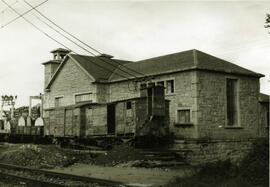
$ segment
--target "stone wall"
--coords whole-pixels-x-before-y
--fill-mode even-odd
[[[204,140],[184,141],[176,142],[173,146],[172,150],[177,150],[180,155],[191,165],[198,165],[205,164],[218,161],[224,161],[229,159],[232,163],[238,165],[241,161],[248,153],[252,148],[253,143],[254,139],[247,139],[243,140],[239,139],[240,140]]]
[[[75,104],[75,94],[89,92],[91,92],[93,96],[93,102],[97,101],[96,100],[96,85],[92,84],[91,81],[90,77],[80,69],[78,65],[76,65],[73,61],[69,59],[63,67],[54,81],[55,82],[51,85],[50,92],[45,92],[44,100],[44,109],[55,107],[55,97],[63,97],[63,102],[64,106]]]
[[[211,72],[199,71],[198,74],[197,84],[198,112],[198,120],[199,122],[198,126],[199,138],[222,139],[233,139],[254,138],[257,136],[258,120],[258,107],[259,85],[259,80],[258,78],[243,76],[239,76],[228,74],[224,74]],[[227,118],[226,89],[226,79],[228,78],[237,79],[238,115],[238,122],[237,126],[227,126],[226,123]]]

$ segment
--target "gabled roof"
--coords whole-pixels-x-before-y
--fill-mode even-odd
[[[172,54],[157,57],[126,64],[124,66],[142,73],[146,75],[153,75],[169,73],[173,72],[190,70],[195,69],[206,70],[227,73],[238,74],[257,77],[261,77],[265,75],[263,75],[249,70],[224,60],[205,53],[194,49],[195,50],[190,50]],[[115,81],[123,79],[123,78],[116,74],[123,74],[118,68],[110,78],[110,81]],[[123,75],[127,76],[126,74]],[[136,75],[139,76],[141,75]]]
[[[67,54],[57,69],[46,87],[48,90],[58,75],[64,65],[68,60],[69,59],[76,63],[82,70],[84,72],[93,80],[98,82],[107,81],[114,71],[116,69],[121,65],[123,65],[127,63],[130,63],[130,61],[126,61],[117,59],[109,59],[108,57],[102,56],[89,56],[73,54]],[[42,63],[45,64],[47,63]]]
[[[130,63],[130,61],[125,61],[117,59],[110,59],[103,56],[94,57],[92,56],[77,55],[71,54],[70,56],[80,64],[87,72],[93,76],[96,81],[102,81],[102,80],[106,81],[111,76],[115,69],[116,69],[121,65],[123,65],[127,63]]]
[[[259,102],[264,102],[269,103],[270,99],[270,96],[262,93],[260,93],[259,98]]]
[[[224,60],[205,53],[194,49],[190,50],[181,52],[152,58],[135,62],[127,61],[116,59],[111,59],[105,56],[100,56],[96,57],[73,54],[68,54],[63,60],[50,81],[46,88],[49,88],[57,76],[63,66],[68,59],[72,60],[81,68],[83,72],[87,73],[89,77],[93,79],[97,82],[111,82],[125,80],[129,78],[139,77],[146,76],[150,76],[169,73],[191,70],[198,70],[211,71],[234,74],[238,74],[248,76],[259,77],[263,77],[264,75],[254,72]]]

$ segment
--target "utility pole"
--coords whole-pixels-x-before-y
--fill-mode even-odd
[[[3,119],[3,113],[5,104],[7,106],[11,106],[11,119],[14,118],[14,109],[15,103],[17,99],[17,96],[15,96],[9,95],[11,96],[6,95],[2,95],[0,115],[0,119]]]

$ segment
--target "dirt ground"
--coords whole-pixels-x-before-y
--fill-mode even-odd
[[[113,180],[136,186],[163,186],[175,177],[182,177],[189,176],[195,172],[191,167],[185,166],[181,166],[174,168],[154,168],[132,167],[134,162],[140,161],[144,159],[142,155],[135,149],[126,145],[121,146],[117,146],[113,149],[107,152],[93,156],[93,154],[89,152],[77,152],[73,150],[60,148],[53,145],[15,144],[0,144],[0,162],[10,164],[44,169],[48,169],[60,172],[106,179]]]
[[[52,170],[54,171],[79,175],[87,176],[112,180],[124,182],[125,184],[137,186],[162,186],[166,184],[175,177],[183,177],[192,175],[194,172],[191,167],[184,167],[176,169],[166,169],[154,168],[150,169],[146,168],[122,167],[117,167],[103,166],[84,164],[77,164],[64,168],[57,168]]]

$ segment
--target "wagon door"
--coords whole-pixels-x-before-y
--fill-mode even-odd
[[[65,110],[63,109],[57,109],[55,110],[56,114],[55,119],[56,119],[56,123],[54,131],[54,135],[59,137],[63,137],[64,135],[64,123],[65,119],[64,121],[65,114],[64,116]]]

